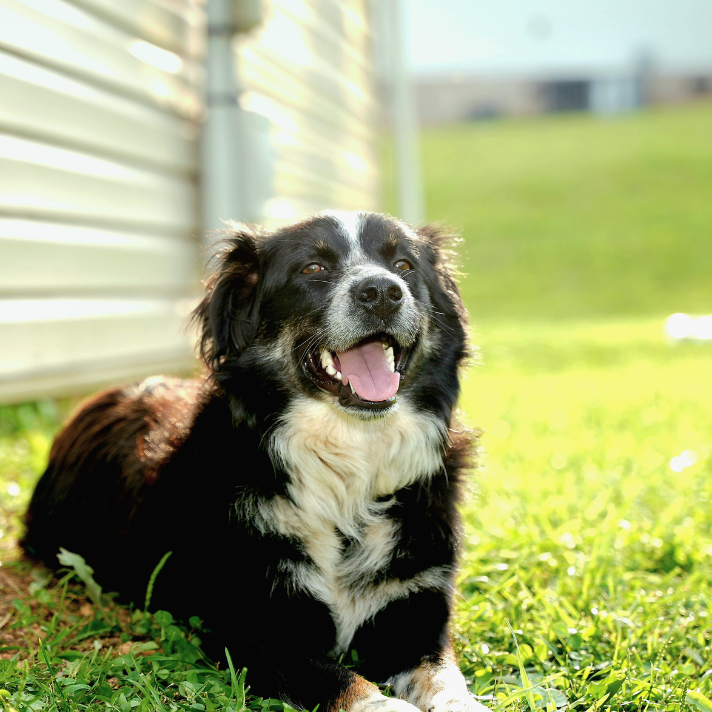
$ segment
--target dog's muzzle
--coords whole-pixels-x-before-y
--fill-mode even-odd
[[[357,284],[354,289],[355,298],[363,307],[367,311],[384,320],[395,313],[401,306],[403,302],[403,292],[399,284],[389,277],[379,275],[366,278]]]
[[[340,406],[351,406],[375,410],[382,410],[390,407],[396,402],[398,390],[403,379],[407,356],[406,350],[400,347],[394,338],[384,333],[378,333],[364,339],[346,350],[331,350],[322,345],[311,349],[305,348],[301,357],[303,370],[313,383],[323,391],[338,396]]]

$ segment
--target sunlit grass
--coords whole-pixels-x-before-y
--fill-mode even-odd
[[[712,479],[712,342],[672,342],[665,333],[665,318],[676,311],[703,314],[712,312],[712,104],[702,104],[601,120],[584,114],[447,127],[423,133],[428,216],[463,229],[463,291],[474,325],[474,339],[482,348],[482,361],[465,382],[462,403],[469,424],[484,428],[482,466],[477,478],[479,497],[469,504],[457,629],[462,661],[475,689],[497,707],[510,698],[512,707],[529,708],[520,666],[536,688],[536,704],[544,708],[656,710],[707,709],[711,678]],[[519,641],[519,658],[507,623]]]
[[[522,686],[507,620],[515,628],[530,678],[538,681],[561,673],[547,684],[558,706],[577,702],[584,710],[609,694],[602,708],[621,709],[680,709],[688,685],[709,695],[712,661],[710,650],[712,557],[712,411],[712,344],[664,342],[662,320],[628,320],[595,323],[483,324],[479,330],[484,364],[473,371],[465,383],[463,406],[470,422],[485,428],[483,466],[478,478],[479,497],[468,506],[465,556],[458,621],[463,656],[478,693],[503,697]],[[675,473],[670,460],[686,451],[688,466]],[[524,695],[511,704],[525,705]],[[546,700],[544,687],[535,691]]]
[[[15,543],[21,529],[21,517],[27,506],[34,485],[39,475],[45,468],[53,437],[69,411],[70,403],[47,400],[42,402],[11,406],[0,406],[0,562],[18,554]]]
[[[712,103],[690,106],[660,109],[607,119],[582,114],[480,123],[427,130],[423,135],[428,217],[462,228],[466,240],[463,251],[465,272],[464,292],[477,319],[498,316],[537,318],[665,314],[676,312],[709,313],[712,297],[710,286],[712,203]]]

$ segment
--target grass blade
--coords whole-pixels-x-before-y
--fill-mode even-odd
[[[536,708],[533,692],[533,688],[526,672],[516,636],[509,620],[506,620],[507,625],[514,640],[516,650],[518,665],[522,682],[522,686],[526,693],[526,698],[531,712],[535,712]]]
[[[148,611],[157,577],[160,572],[173,552],[168,550],[161,559],[153,571],[149,580],[145,597],[144,607],[144,611]]]
[[[225,652],[230,672],[232,692],[236,702],[237,709],[241,710],[245,708],[245,688],[246,668],[242,668],[239,678],[236,674],[234,666],[231,657],[227,648],[225,648]]]

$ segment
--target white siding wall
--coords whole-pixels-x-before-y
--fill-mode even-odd
[[[184,320],[198,283],[197,138],[201,110],[202,60],[205,38],[203,9],[200,0],[0,0],[0,401],[11,401],[80,390],[158,371],[189,369],[194,364],[190,339],[183,333]]]
[[[263,0],[264,23],[255,31],[236,41],[238,75],[242,86],[241,107],[268,119],[262,124],[255,122],[247,143],[259,145],[261,130],[268,134],[271,149],[270,186],[261,205],[253,207],[254,217],[272,221],[296,219],[326,208],[376,210],[379,204],[379,182],[376,129],[380,108],[376,99],[369,0]],[[263,184],[264,165],[255,180]]]
[[[204,0],[0,0],[0,403],[74,392],[153,373],[193,368],[192,342],[183,330],[202,268],[198,195],[198,152],[206,36]],[[263,0],[263,22],[255,31],[235,38],[241,107],[246,110],[239,127],[247,214],[223,217],[272,222],[291,220],[325,209],[378,209],[379,197],[377,128],[380,107],[376,98],[369,0]]]

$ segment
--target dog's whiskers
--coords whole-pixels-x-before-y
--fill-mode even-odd
[[[445,334],[457,342],[458,340],[455,330],[451,327],[444,323],[444,321],[436,316],[437,314],[443,317],[447,316],[444,313],[437,310],[431,305],[423,305],[430,318],[445,332]]]
[[[306,342],[298,343],[293,349],[293,351],[300,349],[309,350],[314,347],[321,338],[327,331],[327,328],[322,328],[308,338]]]

